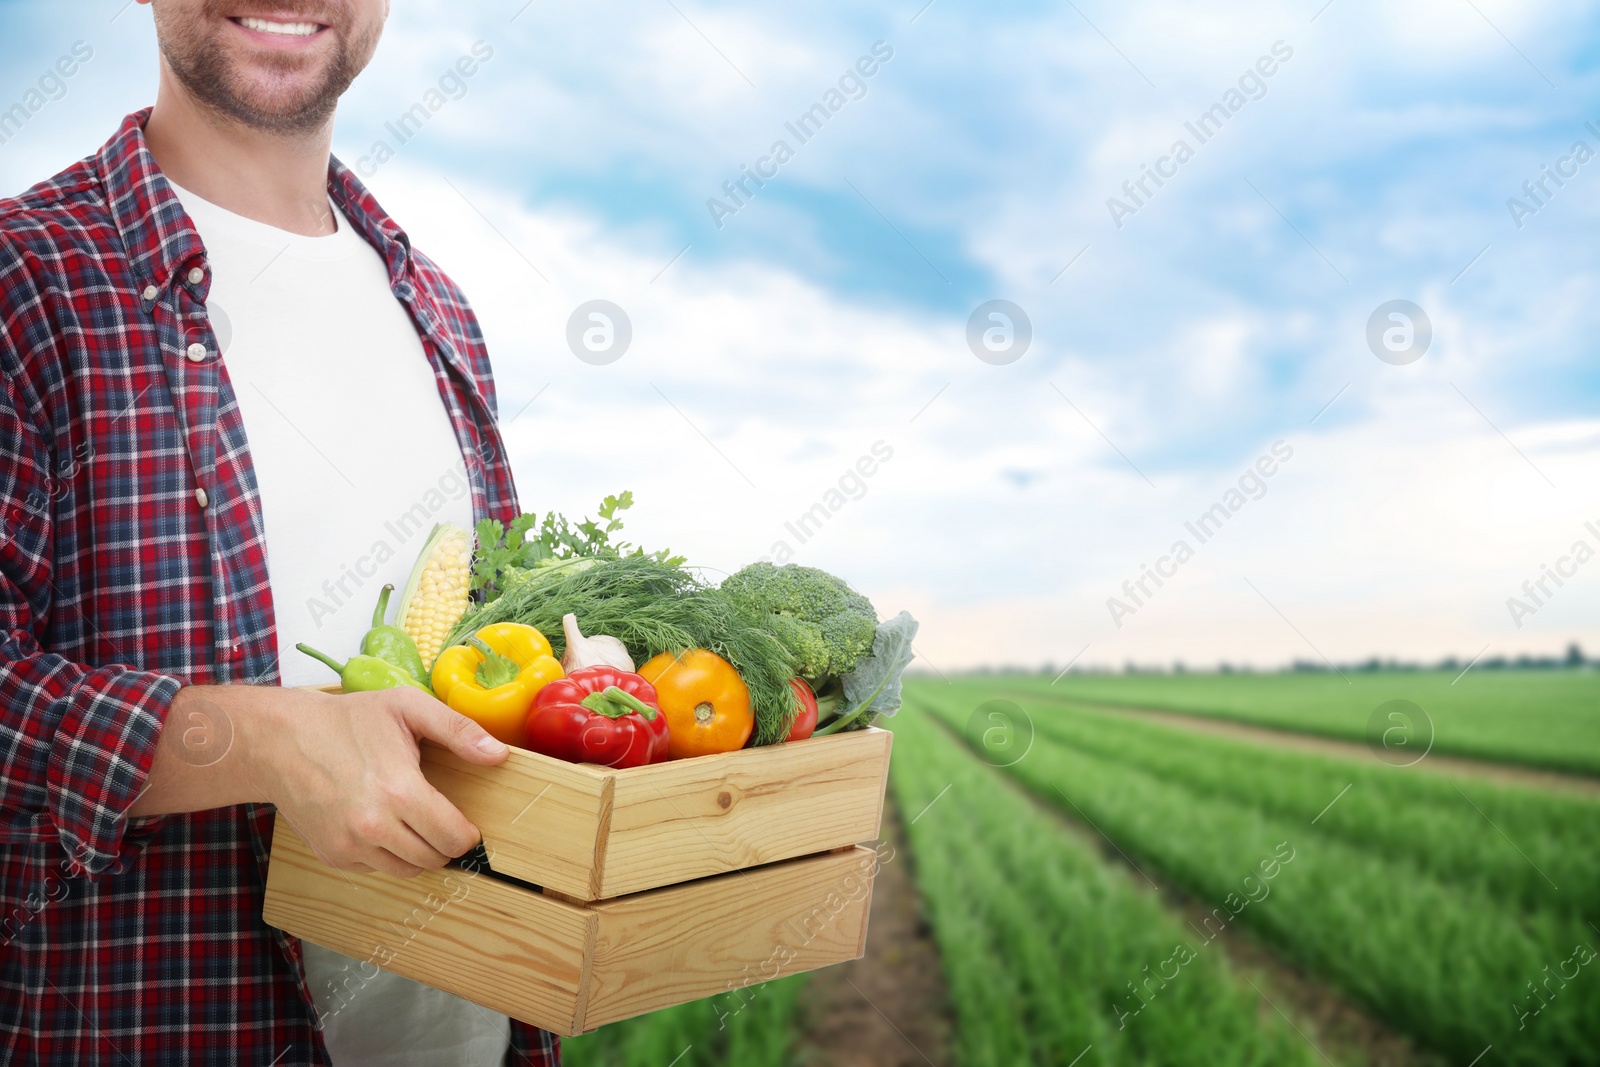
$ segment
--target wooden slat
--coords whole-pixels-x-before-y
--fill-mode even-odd
[[[612,806],[612,772],[585,765],[575,765],[516,748],[504,763],[490,768],[465,762],[437,745],[423,743],[423,775],[481,830],[492,869],[587,901],[601,896],[604,831]]]
[[[798,859],[591,905],[600,922],[592,967],[592,981],[582,1023],[588,1029],[655,1010],[861,956],[877,856],[871,849],[860,848]]]
[[[891,743],[888,731],[872,729],[810,740],[611,772],[616,787],[598,892],[590,897],[610,898],[711,875],[815,853],[877,837]]]
[[[293,935],[557,1032],[571,1034],[581,1029],[581,1002],[587,991],[598,917],[589,911],[480,874],[447,868],[404,879],[373,873],[341,872],[325,866],[279,815],[276,822],[263,916],[266,922]]]

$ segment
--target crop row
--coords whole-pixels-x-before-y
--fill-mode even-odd
[[[1398,1030],[1467,1063],[1492,1044],[1499,1062],[1538,1064],[1593,1061],[1600,1052],[1600,978],[1583,974],[1583,947],[1600,941],[1585,921],[1567,912],[1513,908],[1478,886],[1457,885],[1314,825],[1302,812],[1278,814],[1073,748],[1055,737],[1041,735],[1009,772],[1042,799],[1093,825],[1139,862],[1153,866],[1211,908],[1217,929],[1235,922],[1251,927],[1296,963],[1342,988]],[[958,731],[968,718],[968,703],[949,698],[923,704]],[[1294,854],[1270,882],[1262,876],[1261,858],[1287,846]],[[1171,743],[1187,745],[1190,737],[1175,732]]]
[[[1504,786],[1434,773],[1425,767],[1395,767],[1373,760],[1361,762],[1190,732],[1118,713],[1019,696],[1029,726],[1043,736],[1111,762],[1138,769],[1202,795],[1227,798],[1285,819],[1317,820],[1317,831],[1411,866],[1438,879],[1462,887],[1478,886],[1522,909],[1554,908],[1580,914],[1600,914],[1600,801],[1590,796]],[[956,709],[983,707],[985,690],[960,687],[948,693],[929,692]]]
[[[1125,872],[1107,866],[1092,847],[1081,842],[997,773],[983,766],[939,728],[910,708],[893,722],[897,748],[890,772],[893,795],[906,818],[917,883],[925,896],[956,1018],[957,1062],[970,1067],[1014,1067],[1029,1064],[1138,1064],[1309,1065],[1323,1062],[1303,1039],[1271,1013],[1263,1017],[1255,994],[1231,975],[1219,948],[1209,948]]]
[[[1374,713],[1389,700],[1407,700],[1419,706],[1425,715],[1412,742],[1420,746],[1432,741],[1433,751],[1600,775],[1600,672],[1589,670],[1474,670],[1463,675],[1435,671],[1322,673],[1113,675],[1067,674],[1055,682],[1034,675],[990,678],[991,686],[1064,696],[1087,702],[1188,712],[1357,741],[1381,734],[1389,720]]]

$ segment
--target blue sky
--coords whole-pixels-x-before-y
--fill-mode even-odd
[[[1178,3],[800,5],[514,1],[479,4],[397,3],[377,60],[343,102],[334,148],[354,163],[478,41],[494,54],[368,181],[382,201],[470,292],[491,340],[524,505],[583,511],[608,490],[635,489],[638,535],[723,570],[762,555],[878,440],[894,455],[794,558],[849,576],[888,613],[907,606],[925,619],[924,659],[947,670],[980,662],[1247,661],[1548,650],[1577,638],[1600,650],[1600,560],[1515,626],[1505,601],[1600,522],[1595,233],[1600,157],[1587,162],[1518,227],[1506,205],[1582,140],[1600,153],[1596,5],[1448,0],[1402,6],[1352,0],[1240,3],[1202,12]],[[0,102],[8,105],[78,39],[96,56],[0,153],[0,190],[15,191],[94,149],[124,113],[153,98],[154,43],[145,7],[0,2]],[[1116,619],[1107,604],[1280,439],[1294,457],[1135,613]],[[624,358],[603,368],[578,361],[563,340],[568,315],[595,297],[624,307],[636,336]],[[964,341],[969,313],[994,297],[1015,301],[1033,322],[1032,347],[1008,366],[980,362]],[[1382,363],[1365,343],[1367,317],[1390,299],[1413,300],[1433,323],[1432,347],[1411,365]],[[806,144],[785,129],[879,41],[894,53]],[[782,138],[795,156],[718,229],[705,203]],[[1118,228],[1106,202],[1182,138],[1194,154]],[[1205,144],[1185,129],[1278,46],[1274,72]]]

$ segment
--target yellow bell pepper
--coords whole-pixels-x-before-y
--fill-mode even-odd
[[[493,736],[507,744],[525,748],[525,724],[537,693],[548,683],[565,676],[560,663],[553,657],[550,643],[536,628],[518,623],[500,623],[483,627],[465,643],[441,650],[434,663],[431,678],[434,694],[451,708],[475,721]]]

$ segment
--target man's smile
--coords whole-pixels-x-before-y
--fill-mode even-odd
[[[232,16],[227,19],[257,40],[281,46],[288,45],[292,46],[300,41],[318,37],[329,28],[326,24],[313,21],[297,20],[286,17],[251,16]]]

